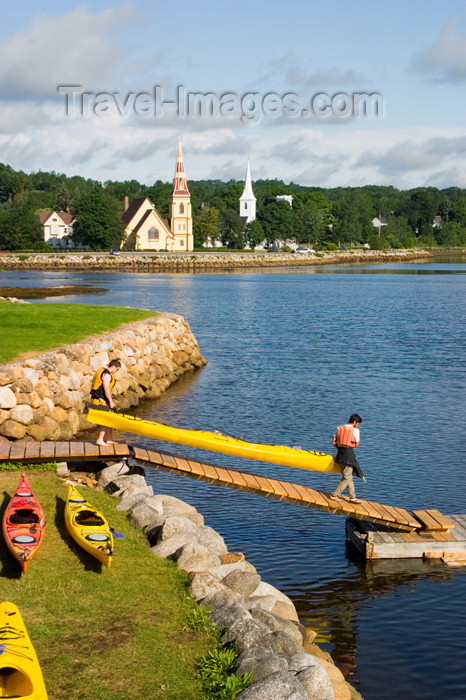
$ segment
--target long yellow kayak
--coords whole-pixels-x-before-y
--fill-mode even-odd
[[[105,410],[89,407],[87,417],[89,422],[123,431],[137,434],[163,441],[187,445],[216,452],[313,471],[341,473],[341,469],[335,462],[333,457],[321,452],[303,450],[292,447],[247,442],[221,433],[177,428],[127,415],[115,413]]]
[[[21,698],[25,700],[47,700],[47,694],[39,662],[19,611],[15,604],[3,601],[0,605],[0,698]]]
[[[113,537],[111,529],[104,515],[95,509],[78,491],[75,487],[70,485],[65,506],[65,523],[68,531],[78,545],[98,560],[108,568],[112,560],[113,548]]]

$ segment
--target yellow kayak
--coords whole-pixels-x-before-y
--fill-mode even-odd
[[[34,649],[18,609],[12,602],[1,602],[0,607],[0,698],[20,698],[24,700],[47,700],[47,694],[40,666]]]
[[[69,486],[67,499],[65,507],[65,521],[68,531],[78,545],[97,559],[108,568],[111,562],[113,551],[113,535],[110,527],[105,517],[90,504],[73,486]]]
[[[137,434],[163,441],[182,444],[216,452],[313,471],[337,473],[341,473],[341,469],[335,462],[333,457],[321,452],[301,450],[297,448],[284,446],[252,443],[220,433],[176,428],[127,415],[115,413],[105,410],[89,407],[87,417],[89,422],[123,431]]]

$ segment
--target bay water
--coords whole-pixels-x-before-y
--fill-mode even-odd
[[[131,306],[181,314],[190,325],[208,362],[206,368],[183,378],[158,400],[139,404],[132,414],[179,427],[222,430],[251,441],[290,445],[332,453],[332,432],[355,411],[363,417],[358,458],[368,481],[354,480],[359,497],[408,509],[436,508],[446,515],[465,514],[465,281],[466,265],[464,261],[330,267],[216,274],[140,274],[61,272],[5,272],[0,275],[4,286],[55,286],[72,283],[105,288],[101,293],[50,298],[46,301]],[[148,470],[148,479],[156,492],[174,495],[193,504],[224,537],[230,551],[243,551],[265,580],[293,598],[302,622],[319,632],[316,641],[330,653],[347,678],[367,700],[431,700],[439,698],[458,700],[466,695],[466,569],[427,564],[420,560],[363,561],[345,543],[345,518],[172,475]],[[339,476],[319,474],[171,445],[121,433],[120,439],[328,491],[334,488]]]

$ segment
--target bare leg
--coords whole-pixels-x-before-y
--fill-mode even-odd
[[[112,438],[112,430],[111,428],[107,428],[106,431],[106,437],[105,435],[106,444],[117,444]]]
[[[96,441],[96,444],[100,446],[107,446],[107,441],[106,443],[105,438],[107,431],[107,429],[102,429],[100,432],[98,437]]]

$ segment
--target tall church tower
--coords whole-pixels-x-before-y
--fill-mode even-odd
[[[253,193],[251,179],[249,159],[248,160],[245,185],[243,193],[240,199],[240,215],[245,221],[246,224],[256,219],[256,198]]]
[[[186,251],[193,251],[193,245],[192,220],[190,195],[187,184],[181,146],[181,140],[179,138],[176,168],[173,183],[173,188],[170,200],[170,226],[173,237],[173,252]]]

